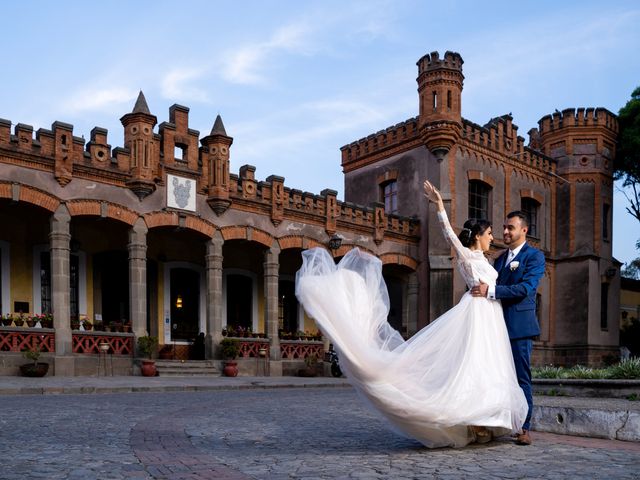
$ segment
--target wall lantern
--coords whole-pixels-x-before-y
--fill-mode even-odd
[[[333,251],[334,251],[340,248],[343,239],[336,234],[334,234],[330,239],[328,243],[329,248]]]
[[[176,299],[176,307],[177,309],[181,309],[183,306],[183,300],[181,295],[179,293]]]

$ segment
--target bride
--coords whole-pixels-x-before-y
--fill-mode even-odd
[[[382,275],[382,261],[355,248],[347,253],[337,266],[326,249],[314,248],[303,253],[303,264],[296,277],[296,295],[308,313],[334,345],[340,356],[341,367],[359,394],[391,423],[392,428],[400,433],[418,440],[428,447],[463,446],[473,441],[484,442],[495,436],[518,432],[527,414],[527,403],[517,380],[501,304],[497,301],[465,293],[458,304],[406,341],[387,322],[389,299]],[[426,197],[437,204],[440,223],[446,238],[456,252],[458,268],[469,288],[481,282],[495,286],[497,273],[484,256],[493,237],[488,222],[467,221],[459,239],[450,226],[439,191],[425,180],[424,187]]]

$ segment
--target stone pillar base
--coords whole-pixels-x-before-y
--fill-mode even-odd
[[[54,356],[54,376],[75,376],[75,357],[71,356]]]
[[[279,377],[283,376],[283,370],[282,361],[278,361],[270,360],[269,365],[269,376],[275,377]]]

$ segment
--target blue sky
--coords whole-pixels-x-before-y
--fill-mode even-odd
[[[522,136],[548,113],[570,107],[604,107],[616,113],[640,82],[640,4],[635,1],[569,1],[505,2],[386,0],[344,1],[206,1],[120,0],[97,2],[65,1],[1,0],[4,55],[1,64],[0,117],[48,129],[55,119],[73,124],[75,135],[88,137],[93,126],[108,128],[111,147],[122,146],[121,116],[132,109],[138,90],[143,89],[151,111],[160,122],[168,120],[168,107],[175,103],[190,107],[190,126],[206,135],[220,112],[229,135],[235,138],[230,157],[232,173],[245,164],[255,165],[258,180],[273,174],[284,176],[286,186],[316,193],[327,187],[344,194],[339,147],[418,114],[416,61],[427,52],[459,51],[464,60],[463,117],[479,124],[511,111]],[[614,255],[624,263],[637,256],[633,245],[640,236],[640,224],[624,211],[626,200],[618,192],[614,204]]]

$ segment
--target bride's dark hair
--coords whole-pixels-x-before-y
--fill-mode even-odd
[[[458,237],[461,242],[463,246],[468,248],[474,244],[476,240],[476,235],[481,235],[492,225],[489,221],[481,219],[480,220],[472,219],[468,219],[465,223],[461,232]]]

